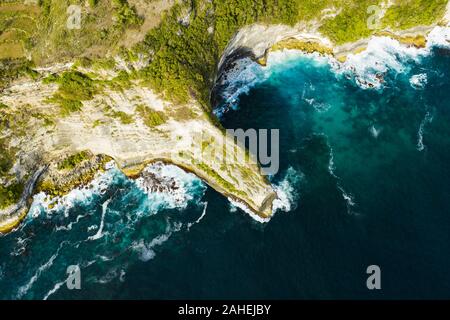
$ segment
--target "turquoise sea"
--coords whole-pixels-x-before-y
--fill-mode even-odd
[[[284,210],[279,210],[268,223],[257,222],[194,176],[176,167],[156,164],[146,169],[153,174],[176,185],[177,189],[171,192],[147,192],[143,182],[129,180],[113,167],[84,189],[75,190],[50,210],[43,195],[36,195],[32,208],[23,225],[16,231],[0,238],[0,299],[194,299],[198,298],[259,299],[328,299],[332,298],[379,299],[412,298],[450,298],[450,59],[449,30],[437,29],[431,33],[428,47],[424,49],[406,48],[387,38],[372,39],[366,52],[349,58],[345,64],[338,64],[334,59],[290,51],[272,53],[265,68],[245,59],[239,61],[222,87],[216,112],[225,128],[280,129],[280,170],[270,181],[285,197]],[[69,290],[65,283],[68,265],[77,265],[81,271],[81,290]],[[368,290],[366,285],[368,265],[378,265],[381,270],[381,290]]]

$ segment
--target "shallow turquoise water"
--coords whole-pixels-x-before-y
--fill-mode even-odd
[[[177,195],[151,195],[112,168],[90,191],[76,193],[66,200],[70,208],[43,209],[36,199],[32,212],[19,230],[0,239],[0,298],[49,299],[96,298],[426,298],[450,298],[450,284],[450,168],[450,56],[447,50],[434,48],[431,52],[420,56],[392,52],[384,58],[386,71],[374,63],[373,69],[339,71],[324,58],[296,53],[274,55],[272,65],[264,70],[254,65],[248,70],[251,75],[238,86],[249,84],[247,92],[241,92],[231,104],[234,109],[222,115],[221,120],[226,128],[280,128],[281,170],[271,181],[289,193],[292,211],[278,212],[269,223],[260,224],[241,211],[231,207],[227,200],[194,177],[174,168],[165,173],[176,178],[182,189]],[[79,265],[81,269],[82,290],[68,290],[64,283],[67,265]],[[366,288],[366,267],[373,264],[380,265],[382,290],[373,292]],[[379,88],[367,88],[357,79],[369,79],[376,72],[382,74],[384,79]]]

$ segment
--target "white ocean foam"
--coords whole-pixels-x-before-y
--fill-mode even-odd
[[[16,245],[14,249],[10,254],[12,256],[18,256],[22,255],[26,248],[28,242],[31,241],[31,237],[25,238],[19,237],[17,240]]]
[[[309,99],[307,98],[302,99],[306,102],[316,110],[317,112],[322,113],[328,111],[331,107],[331,105],[323,102],[316,101],[316,99],[312,98]]]
[[[111,282],[113,280],[119,276],[119,271],[117,267],[115,267],[110,270],[103,276],[94,280],[94,282],[102,284],[106,284]]]
[[[380,134],[382,130],[383,129],[376,128],[375,125],[372,125],[369,130],[369,131],[374,138],[377,139]]]
[[[230,201],[229,202],[229,212],[231,213],[233,213],[237,212],[238,208]]]
[[[261,66],[249,58],[243,58],[234,62],[234,67],[227,71],[226,77],[219,85],[224,87],[221,93],[222,97],[225,99],[227,108],[236,109],[239,101],[239,97],[243,94],[247,94],[251,88],[260,83],[270,75],[262,69]],[[222,109],[215,110],[216,115],[220,116],[223,111]]]
[[[296,209],[297,203],[299,198],[299,194],[298,190],[300,182],[303,178],[303,174],[290,167],[289,167],[283,179],[279,183],[271,184],[277,196],[272,205],[272,216],[279,211],[288,212]],[[263,218],[253,212],[247,205],[240,201],[228,198],[230,205],[230,212],[235,212],[239,209],[246,213],[257,222],[266,223],[270,221],[271,217],[267,218]]]
[[[46,257],[47,261],[37,268],[24,285],[18,288],[16,293],[17,298],[23,298],[32,288],[44,272],[49,272],[56,261],[64,244],[70,244],[73,248],[77,248],[81,245],[87,245],[93,250],[93,254],[87,265],[97,262],[109,262],[118,258],[106,249],[103,256],[95,252],[98,248],[107,247],[114,247],[115,243],[110,243],[110,239],[115,237],[103,237],[108,233],[113,233],[121,231],[125,220],[126,227],[133,229],[141,217],[159,209],[174,208],[181,210],[186,208],[188,202],[193,201],[204,206],[202,213],[196,221],[189,223],[189,227],[198,223],[206,216],[207,203],[199,201],[206,190],[206,185],[198,178],[192,174],[186,172],[175,166],[158,163],[145,168],[147,173],[151,173],[157,182],[168,183],[171,188],[152,192],[146,189],[147,184],[142,180],[130,183],[131,189],[123,196],[130,197],[138,196],[142,201],[142,206],[124,214],[128,216],[122,220],[108,219],[109,216],[118,216],[122,214],[110,208],[110,203],[114,200],[114,195],[102,203],[102,213],[98,223],[83,228],[91,235],[76,242],[63,241],[52,256]],[[68,211],[67,207],[82,204],[86,204],[95,199],[95,195],[104,195],[111,185],[126,178],[113,164],[106,172],[98,175],[87,187],[82,187],[71,191],[67,196],[51,199],[42,193],[34,197],[30,222],[34,219],[45,218],[53,219],[56,214],[65,215]],[[157,235],[148,243],[144,240],[128,243],[127,248],[131,243],[131,248],[139,252],[140,259],[145,260],[152,259],[155,255],[154,247],[161,245],[170,238],[173,233],[182,230],[183,224],[177,221],[171,223],[167,217],[167,229],[163,234]],[[97,210],[87,210],[75,217],[68,217],[65,225],[55,227],[55,232],[73,230],[77,224],[82,222],[86,218]],[[23,254],[28,238],[19,238],[16,251],[18,255]],[[45,300],[58,291],[64,282],[57,282],[44,296]],[[120,273],[118,269],[116,276],[123,278],[125,273],[123,262]],[[93,247],[90,241],[104,239]],[[57,221],[61,221],[60,216]],[[107,278],[108,274],[103,278]]]
[[[92,225],[88,227],[87,230],[89,232],[93,231],[98,229],[98,225]]]
[[[106,274],[100,277],[91,278],[90,281],[91,282],[102,284],[106,284],[109,283],[115,279],[117,279],[121,282],[124,282],[125,278],[126,272],[123,268],[127,268],[129,264],[124,264],[126,265],[112,267]]]
[[[423,89],[427,83],[428,79],[427,78],[427,74],[425,73],[420,73],[422,74],[417,74],[412,76],[409,81],[411,86],[416,89]]]
[[[263,67],[249,58],[244,58],[235,62],[235,67],[228,72],[226,80],[219,84],[225,87],[222,93],[228,107],[236,109],[241,94],[248,93],[250,89],[269,78],[277,68],[286,66],[302,57],[306,56],[316,63],[321,64],[329,64],[335,73],[354,80],[357,85],[364,89],[380,89],[384,87],[386,75],[390,70],[400,74],[409,70],[411,61],[419,62],[424,57],[430,55],[433,47],[441,47],[450,48],[450,27],[436,27],[427,35],[427,44],[425,48],[417,48],[405,45],[396,40],[389,37],[372,37],[368,43],[366,50],[355,54],[349,54],[345,62],[341,63],[329,56],[322,56],[317,53],[308,54],[297,50],[287,49],[269,53],[267,60],[267,66]],[[321,113],[329,107],[318,102],[315,106],[312,100],[308,101]],[[220,116],[222,110],[215,110],[216,114]]]
[[[111,201],[111,199],[109,199],[103,203],[102,206],[102,214],[99,227],[98,228],[97,232],[95,235],[88,237],[88,240],[97,240],[104,236],[103,232],[105,216],[107,211],[108,206]]]
[[[53,288],[46,293],[43,299],[43,300],[47,300],[50,296],[57,292],[65,283],[66,285],[67,278],[66,280],[59,282],[56,283]]]
[[[307,56],[318,64],[327,65],[327,58],[322,56],[317,53],[305,53],[298,50],[284,49],[286,50],[275,51],[270,53],[267,59],[267,63],[264,67],[249,58],[243,58],[234,62],[234,67],[227,71],[226,78],[219,84],[225,88],[220,93],[225,100],[226,108],[237,109],[239,98],[242,94],[247,94],[250,90],[252,88],[268,79],[275,72],[281,67],[284,67],[297,60],[301,57]],[[224,112],[220,108],[213,111],[219,116]],[[326,107],[326,106],[319,103],[315,106],[321,110]]]
[[[202,197],[207,187],[201,180],[194,175],[186,172],[178,167],[173,165],[168,165],[158,162],[147,167],[145,171],[152,174],[163,184],[171,184],[170,187],[160,191],[147,190],[144,178],[138,178],[135,182],[136,186],[146,193],[149,200],[146,204],[149,212],[154,214],[163,209],[185,209],[189,202],[197,198]],[[91,202],[95,196],[103,195],[115,180],[123,176],[113,162],[106,166],[106,172],[97,174],[94,180],[88,185],[74,189],[64,196],[51,198],[42,192],[34,196],[34,200],[30,210],[32,213],[31,218],[37,218],[44,214],[50,219],[55,214],[63,212],[65,217],[68,217],[70,209],[75,206],[73,205]],[[57,231],[65,230],[68,231],[88,214],[82,214],[73,221],[64,226],[59,226],[54,229]],[[102,216],[107,212],[103,209]],[[96,232],[101,235],[102,230]],[[94,240],[99,238],[91,238]],[[108,202],[103,205],[108,205]]]
[[[207,205],[208,207],[208,202],[205,202],[204,204],[204,208],[201,215],[195,222],[189,223],[187,225],[187,230],[189,231],[192,226],[199,223],[206,215]]]
[[[427,39],[427,45],[426,47],[428,51],[433,47],[450,48],[450,28],[448,25],[447,27],[441,26],[437,26],[428,34]]]
[[[351,207],[355,206],[354,198],[352,194],[345,193],[347,192],[338,184],[338,188],[342,193],[342,195],[348,206]]]
[[[335,168],[334,161],[334,155],[332,147],[329,144],[327,139],[327,143],[330,151],[329,155],[329,159],[328,170],[331,176],[338,178],[337,177],[334,172]]]
[[[57,292],[62,286],[66,284],[70,276],[69,274],[66,279],[62,281],[57,282],[53,287],[52,289],[51,289],[44,295],[43,300],[47,300],[50,296]],[[80,266],[81,265],[77,265],[78,267],[79,268],[86,267],[91,265],[95,263],[95,261],[90,261],[85,264]]]
[[[55,231],[60,231],[64,230],[67,231],[71,231],[74,225],[78,224],[82,219],[87,217],[90,215],[86,214],[81,214],[76,217],[75,221],[71,222],[67,225],[63,226],[59,226],[55,227]],[[95,226],[95,228],[98,228],[98,226]]]
[[[429,50],[425,49],[419,49],[412,47],[408,47],[401,44],[396,40],[389,37],[373,37],[369,42],[366,49],[363,52],[355,54],[349,54],[345,62],[341,63],[332,62],[331,66],[336,73],[353,79],[358,86],[364,89],[372,88],[379,89],[383,87],[385,81],[384,77],[390,71],[394,71],[400,73],[407,71],[409,67],[406,61],[414,61],[418,62],[423,56],[429,54]]]
[[[122,269],[120,272],[119,279],[120,282],[124,282],[125,280],[126,271]]]
[[[29,280],[26,284],[20,287],[19,286],[18,292],[16,297],[19,299],[23,297],[32,287],[37,280],[38,280],[42,273],[43,273],[49,269],[53,264],[55,260],[58,256],[61,249],[67,242],[63,241],[58,248],[55,253],[51,256],[49,260],[40,266],[35,273]]]
[[[337,61],[330,62],[337,74],[343,74],[348,77],[354,77],[356,84],[364,89],[370,88],[379,89],[384,86],[384,76],[389,71],[394,71],[398,73],[402,73],[409,70],[411,61],[419,62],[424,57],[430,55],[433,47],[450,48],[450,27],[434,27],[427,37],[427,43],[425,48],[416,48],[412,46],[406,46],[395,40],[389,37],[374,37],[370,40],[366,49],[360,53],[348,55],[347,60],[343,63],[337,63]],[[424,75],[417,78],[413,78],[412,81],[418,80],[424,82]]]
[[[166,228],[165,233],[156,237],[150,241],[150,243],[145,242],[142,238],[140,241],[134,241],[131,247],[133,251],[136,251],[139,255],[140,260],[144,261],[149,261],[155,257],[154,247],[160,246],[164,243],[175,233],[181,230],[183,223],[177,222],[172,225],[168,224]]]
[[[298,190],[300,182],[303,178],[303,174],[297,171],[293,168],[289,167],[283,180],[278,183],[273,185],[273,187],[277,195],[277,199],[273,200],[273,213],[280,211],[288,212],[296,209],[297,203],[299,199],[299,192]]]
[[[120,173],[116,167],[109,167],[109,169],[104,173],[98,173],[94,179],[86,186],[79,187],[72,190],[66,195],[62,197],[55,197],[51,198],[42,192],[33,197],[33,203],[30,209],[32,213],[31,217],[36,218],[45,213],[50,219],[53,214],[63,212],[66,217],[68,217],[69,210],[77,203],[86,203],[92,200],[94,196],[104,194],[105,192],[115,179],[116,175]],[[68,225],[64,229],[70,230],[72,226]],[[64,227],[60,227],[61,231]]]
[[[231,207],[232,208],[238,208],[247,214],[253,219],[258,222],[262,223],[266,223],[270,221],[271,220],[270,216],[269,218],[263,218],[253,212],[247,205],[240,201],[232,199],[233,198],[228,198],[229,203],[230,201]]]
[[[327,138],[327,144],[330,151],[329,155],[329,159],[328,170],[331,176],[333,176],[337,181],[336,185],[346,203],[347,207],[347,212],[350,214],[355,214],[355,212],[353,212],[353,208],[356,204],[354,197],[352,194],[347,192],[341,184],[340,182],[341,178],[337,176],[335,172],[334,153],[332,148],[330,144],[329,145],[328,136]]]
[[[136,185],[148,195],[150,202],[150,210],[154,213],[162,209],[185,209],[190,201],[197,197],[202,196],[206,190],[205,184],[196,176],[183,170],[175,165],[166,165],[160,162],[158,162],[147,167],[144,171],[160,183],[166,187],[161,189],[152,190],[154,187],[153,181],[149,183],[146,183],[146,179],[142,177],[136,180]]]
[[[428,111],[425,116],[423,120],[421,121],[418,132],[417,151],[423,151],[425,148],[425,146],[423,142],[423,138],[424,132],[426,125],[432,123],[433,119],[433,115]]]

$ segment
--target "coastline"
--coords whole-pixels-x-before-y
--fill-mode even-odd
[[[18,203],[10,207],[0,211],[1,212],[0,217],[2,218],[0,221],[0,235],[5,234],[10,232],[18,226],[27,215],[31,204],[31,199],[35,189],[36,184],[43,174],[44,174],[48,167],[46,166],[42,166],[37,170],[36,170],[32,176],[28,181]]]
[[[267,64],[267,57],[271,52],[286,49],[290,49],[302,51],[308,53],[318,52],[319,54],[330,55],[336,58],[341,63],[345,62],[348,55],[360,53],[366,50],[368,44],[373,37],[389,37],[400,42],[401,44],[418,48],[425,48],[427,35],[437,26],[448,26],[450,23],[450,1],[446,9],[446,13],[441,21],[435,23],[427,26],[423,25],[416,26],[412,28],[403,30],[381,29],[374,32],[371,36],[340,45],[336,45],[329,39],[321,34],[317,29],[317,25],[308,27],[303,24],[298,24],[293,27],[282,25],[276,25],[268,26],[260,24],[255,24],[241,29],[233,38],[225,50],[218,67],[219,73],[216,79],[220,79],[220,74],[224,66],[239,58],[248,57],[263,66]]]
[[[256,214],[265,218],[272,214],[272,202],[275,197],[274,191],[269,183],[261,174],[258,164],[236,162],[232,154],[227,154],[223,160],[232,166],[228,167],[215,160],[220,150],[234,150],[240,154],[245,154],[246,150],[242,148],[235,148],[235,141],[214,124],[199,104],[192,103],[188,106],[171,104],[155,96],[152,91],[138,86],[135,86],[123,92],[104,92],[91,101],[83,101],[83,111],[59,119],[50,130],[40,124],[41,119],[32,118],[27,135],[13,137],[12,142],[23,146],[19,162],[24,164],[16,169],[23,173],[34,170],[26,164],[35,163],[48,164],[48,169],[31,193],[26,198],[30,199],[33,192],[42,191],[51,196],[58,196],[66,194],[72,189],[89,183],[100,169],[101,159],[93,162],[93,166],[83,160],[86,156],[95,157],[102,155],[114,160],[120,170],[130,177],[136,177],[149,164],[158,160],[175,165],[195,174],[214,189],[228,197],[244,202]],[[43,103],[55,90],[42,84],[35,83],[31,85],[25,83],[12,88],[7,102],[2,96],[4,102],[15,109],[22,109],[31,99],[37,103],[32,106],[42,112],[56,110],[54,106]],[[165,121],[154,127],[149,127],[137,111],[142,104],[165,114]],[[0,230],[4,233],[16,227],[23,218],[23,214],[17,210],[8,209],[8,214],[1,212]],[[122,123],[120,119],[112,120],[97,107],[99,103],[106,105],[106,109],[133,115],[133,123]],[[69,158],[84,153],[81,163],[67,169],[62,166]],[[204,149],[202,138],[208,139],[208,148]],[[186,114],[187,107],[191,111]]]
[[[275,192],[269,194],[263,202],[260,208],[257,208],[245,198],[240,198],[228,192],[218,184],[213,181],[206,175],[192,167],[182,163],[178,163],[170,159],[162,158],[154,158],[132,166],[121,168],[117,168],[128,178],[134,180],[140,178],[143,171],[149,166],[156,163],[162,163],[165,165],[174,165],[189,173],[193,174],[225,197],[236,203],[240,203],[254,218],[257,217],[263,221],[268,221],[272,214],[272,202],[277,197]],[[39,190],[39,183],[35,180],[32,185],[23,194],[20,201],[17,205],[11,207],[4,210],[0,215],[8,216],[0,221],[0,235],[9,233],[21,225],[22,222],[28,214],[32,201],[34,195],[40,192],[44,192],[46,196],[55,197],[63,197],[68,194],[73,190],[77,188],[81,188],[92,183],[98,174],[106,171],[102,168],[86,176],[80,175],[78,181],[82,180],[84,183],[75,183],[71,180],[62,192],[60,189],[56,194],[51,194],[45,191]],[[112,159],[111,160],[117,165],[117,163]],[[39,175],[40,176],[43,174],[43,170]]]
[[[129,179],[138,179],[147,166],[160,162],[166,165],[174,165],[182,169],[187,172],[195,175],[205,183],[225,197],[237,202],[241,202],[249,210],[255,215],[263,219],[267,219],[271,217],[273,213],[272,210],[272,203],[276,196],[276,192],[270,193],[262,202],[261,208],[256,208],[245,199],[236,197],[236,196],[228,192],[219,185],[215,183],[207,176],[202,172],[184,164],[176,162],[171,159],[160,158],[156,158],[144,162],[141,164],[121,169],[121,170]]]
[[[304,25],[299,24],[294,28],[282,25],[266,26],[256,24],[241,29],[230,42],[221,57],[216,78],[216,85],[219,78],[235,60],[248,57],[264,66],[270,52],[288,49],[298,50],[309,53],[316,52],[320,54],[333,56],[341,63],[345,62],[348,55],[363,52],[373,37],[385,36],[394,39],[407,46],[422,48],[426,46],[426,38],[430,31],[440,24],[436,23],[430,26],[418,26],[407,30],[395,31],[388,30],[376,32],[370,37],[335,47],[330,40],[324,37],[315,30],[307,31]],[[106,154],[115,160],[119,167],[129,178],[136,178],[148,164],[160,161],[169,164],[173,164],[186,171],[191,172],[226,197],[238,203],[242,203],[255,214],[263,219],[267,219],[273,215],[272,204],[277,197],[275,192],[265,180],[258,180],[261,184],[258,188],[259,198],[255,201],[250,195],[242,196],[239,188],[232,192],[222,185],[213,177],[199,167],[191,165],[196,156],[192,155],[185,159],[174,159],[168,156],[169,149],[167,145],[174,142],[177,146],[178,135],[169,139],[158,133],[146,142],[153,141],[155,137],[161,139],[159,146],[162,150],[142,152],[137,148],[131,153],[127,150],[114,150],[105,146],[106,137],[103,141],[97,137],[91,140],[86,136],[85,141],[69,141],[70,132],[79,132],[82,138],[82,128],[72,125],[72,131],[61,127],[70,124],[70,119],[63,119],[56,127],[61,130],[61,135],[52,137],[56,145],[57,154],[64,152],[79,152],[83,147],[95,154]],[[35,190],[33,185],[29,191],[28,185],[19,203],[1,213],[0,233],[7,233],[19,225],[26,215],[28,210],[23,210]],[[111,93],[108,98],[110,104],[130,104],[130,99]],[[214,173],[225,173],[212,162],[208,164]],[[171,132],[177,126],[173,123],[165,128],[165,132]],[[136,88],[135,93],[145,96],[152,94]],[[218,137],[219,128],[210,128],[210,133]],[[188,121],[184,125],[200,126],[200,122]],[[44,88],[43,93],[48,94],[53,93],[54,89]],[[449,3],[445,17],[445,22],[449,22]],[[165,102],[157,101],[163,111],[166,106]],[[72,144],[69,148],[65,145],[61,151],[61,142]],[[45,147],[50,150],[56,146],[44,143]],[[35,148],[43,141],[36,140]],[[117,141],[119,148],[123,148],[121,141]],[[206,119],[202,119],[201,124],[209,123]],[[227,174],[227,178],[233,178],[234,174]],[[34,88],[24,89],[23,96],[29,90]],[[137,140],[123,139],[129,143]],[[139,124],[137,129],[141,130],[143,125]],[[93,103],[85,103],[92,108]],[[232,183],[233,179],[224,182]],[[190,139],[195,135],[191,132]],[[134,110],[125,110],[132,113]],[[158,144],[153,147],[158,149]],[[256,170],[255,166],[250,170]],[[220,180],[224,178],[219,175]],[[88,178],[82,181],[87,182]]]

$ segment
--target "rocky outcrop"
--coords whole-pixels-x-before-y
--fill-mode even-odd
[[[89,101],[84,101],[81,110],[64,116],[52,117],[60,112],[59,106],[51,103],[49,99],[56,91],[58,87],[38,81],[29,80],[16,83],[3,92],[0,102],[8,106],[8,113],[25,112],[30,115],[21,126],[21,134],[12,130],[8,130],[8,145],[17,147],[14,169],[19,176],[30,173],[37,160],[48,168],[40,177],[36,188],[29,186],[20,207],[37,191],[44,191],[50,195],[61,195],[82,184],[89,182],[106,161],[113,159],[126,175],[137,177],[150,162],[161,161],[177,165],[195,174],[216,190],[228,197],[242,202],[256,214],[265,218],[270,217],[272,213],[272,204],[275,194],[256,163],[237,161],[245,158],[246,150],[238,146],[233,137],[228,136],[212,122],[210,115],[206,114],[201,105],[193,101],[186,105],[177,105],[163,100],[150,90],[135,83],[123,91],[114,91],[106,88]],[[0,226],[10,226],[15,218],[17,223],[23,216],[23,212],[15,210],[0,214]],[[70,157],[85,151],[84,157]],[[83,160],[74,164],[74,160],[79,158]],[[155,180],[152,188],[158,188]]]

